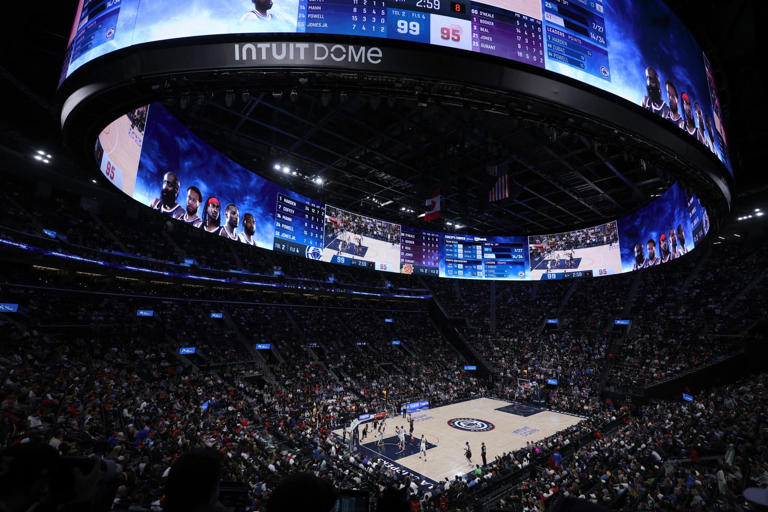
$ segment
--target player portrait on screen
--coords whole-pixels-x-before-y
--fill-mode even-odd
[[[243,231],[238,235],[241,242],[250,245],[256,245],[256,241],[254,240],[253,236],[255,232],[255,220],[253,214],[249,213],[245,213],[243,217]]]
[[[196,186],[190,186],[187,190],[186,212],[184,214],[181,219],[186,223],[198,228],[203,222],[198,213],[202,199],[201,191]]]
[[[665,233],[661,233],[659,240],[659,247],[661,255],[660,259],[661,263],[668,263],[671,259],[671,254],[669,246],[669,242]]]
[[[222,228],[220,226],[220,201],[215,197],[209,197],[206,202],[203,214],[203,221],[201,228],[210,233],[218,234]]]
[[[636,270],[641,269],[646,267],[646,261],[645,256],[643,251],[643,247],[642,243],[638,242],[635,246],[634,250],[635,256],[635,261],[632,270]]]
[[[714,153],[717,153],[716,148],[714,136],[713,126],[711,122],[711,119],[709,115],[705,115],[704,117],[709,143],[710,150]]]
[[[642,107],[664,118],[667,118],[669,108],[662,98],[660,80],[657,72],[653,67],[649,66],[645,69],[647,96],[643,98]]]
[[[647,242],[647,247],[648,257],[646,261],[644,266],[645,268],[653,266],[660,264],[660,259],[656,255],[656,241],[650,238]]]
[[[238,240],[238,235],[236,229],[239,224],[239,211],[236,205],[232,203],[228,203],[225,208],[225,223],[220,232],[220,236],[228,238],[231,240]]]
[[[680,255],[678,252],[678,243],[676,233],[674,227],[669,227],[667,235],[669,245],[670,253],[670,259],[677,259]]]
[[[711,149],[710,146],[709,140],[706,134],[705,124],[704,119],[703,112],[701,106],[698,102],[694,102],[694,109],[697,126],[696,137],[698,141],[707,147]]]
[[[685,246],[685,237],[684,230],[682,224],[678,224],[677,229],[677,239],[679,246],[677,252],[680,257],[688,252]]]
[[[151,202],[150,207],[174,218],[178,219],[183,216],[184,210],[177,202],[180,184],[178,178],[175,173],[169,171],[164,174],[160,197],[155,199]]]
[[[682,107],[684,119],[684,127],[685,131],[691,135],[696,135],[696,125],[694,120],[692,107],[691,104],[691,100],[687,93],[683,92],[681,96],[682,100]]]
[[[241,22],[250,21],[254,21],[258,22],[267,21],[275,19],[275,16],[268,11],[274,6],[272,0],[252,0],[253,8],[244,14],[241,19]]]
[[[667,119],[677,125],[679,129],[684,129],[684,119],[682,115],[679,111],[679,103],[677,89],[671,81],[666,81],[666,89],[668,101],[668,106]]]

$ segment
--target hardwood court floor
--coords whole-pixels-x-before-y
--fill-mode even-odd
[[[367,439],[361,441],[361,445],[390,461],[400,465],[431,480],[437,481],[466,473],[473,469],[475,464],[482,464],[481,451],[481,442],[485,442],[487,449],[487,461],[492,461],[496,455],[523,447],[527,442],[539,440],[580,422],[582,418],[576,416],[543,410],[522,404],[514,404],[503,400],[480,398],[413,413],[415,443],[406,435],[407,447],[401,454],[397,449],[397,440],[394,436],[395,426],[408,427],[407,421],[400,416],[387,419],[383,446],[377,448],[375,435],[369,432]],[[419,440],[423,432],[428,443],[427,460],[419,459]],[[468,418],[458,423],[469,429],[487,429],[492,423],[493,429],[482,431],[460,430],[449,425],[450,421],[459,418]],[[473,465],[468,464],[464,454],[465,442],[470,442]]]

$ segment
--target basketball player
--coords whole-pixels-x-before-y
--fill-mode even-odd
[[[257,245],[253,237],[255,230],[255,221],[254,216],[250,213],[246,213],[243,217],[243,232],[239,233],[239,240],[244,243],[250,245]]]
[[[656,242],[652,239],[647,240],[647,246],[648,258],[645,263],[644,267],[646,268],[652,266],[660,264],[660,259],[655,255],[656,249]]]
[[[161,197],[153,200],[150,207],[174,218],[178,219],[182,217],[184,213],[183,208],[177,203],[177,199],[180,186],[178,178],[175,173],[169,171],[164,174],[161,192]]]
[[[423,454],[423,456],[425,463],[427,459],[426,456],[426,441],[423,433],[421,436],[420,442],[420,446],[419,459],[421,459]]]
[[[670,227],[667,234],[670,251],[670,259],[673,260],[679,257],[677,239],[676,234],[674,228]]]
[[[378,435],[377,447],[379,447],[383,445],[384,435],[383,430],[379,428]]]
[[[711,150],[709,139],[706,134],[705,124],[702,109],[699,103],[695,101],[694,105],[694,109],[697,125],[697,129],[696,134],[697,140]]]
[[[643,246],[639,241],[635,246],[634,250],[635,254],[635,262],[632,271],[636,270],[641,269],[646,267],[646,260],[643,251]]]
[[[681,224],[678,224],[677,229],[677,240],[679,243],[678,255],[681,256],[687,253],[687,250],[685,246],[685,236],[683,228]]]
[[[414,421],[412,416],[410,414],[408,419],[409,423],[409,432],[411,439],[412,443],[414,440],[414,435],[413,437],[414,427]]]
[[[710,119],[709,115],[705,115],[705,122],[707,133],[709,138],[710,148],[713,153],[717,154],[717,151],[715,143],[714,136],[713,126]]]
[[[472,454],[470,446],[468,442],[466,442],[465,447],[465,456],[467,460],[467,463],[471,466],[473,465],[471,459]]]
[[[398,452],[402,453],[405,449],[405,428],[403,427],[398,429],[397,428],[397,433],[399,441],[398,446],[400,451]]]
[[[666,90],[668,98],[668,111],[666,119],[676,124],[680,129],[684,129],[684,118],[679,112],[679,105],[677,89],[671,81],[666,81]]]
[[[220,236],[225,237],[231,240],[238,240],[238,236],[236,229],[239,224],[239,211],[235,204],[229,203],[225,208],[225,213],[226,223],[220,232]]]
[[[487,458],[487,451],[486,446],[484,442],[482,442],[481,445],[481,455],[483,463],[483,467],[487,465],[487,461],[486,456]]]
[[[187,192],[186,211],[180,220],[197,228],[202,224],[202,219],[197,215],[202,199],[201,192],[196,186],[189,186]]]
[[[647,109],[660,116],[666,118],[668,115],[669,108],[662,98],[660,82],[658,75],[655,69],[649,66],[645,69],[646,79],[646,86],[648,95],[644,97],[642,104],[643,108]]]
[[[241,18],[241,22],[246,21],[255,21],[260,22],[274,19],[274,16],[268,12],[273,6],[272,0],[252,0],[254,8],[246,13]]]
[[[684,129],[688,134],[692,135],[696,135],[696,127],[694,119],[691,105],[691,101],[688,95],[684,92],[681,97],[682,99],[682,108],[684,120]]]
[[[221,229],[220,224],[220,203],[218,199],[214,197],[209,197],[206,202],[203,214],[203,223],[201,224],[201,228],[210,233],[219,234]]]
[[[666,234],[662,233],[659,239],[659,246],[661,254],[661,263],[666,263],[670,261],[671,257],[670,248],[669,250],[669,245]]]

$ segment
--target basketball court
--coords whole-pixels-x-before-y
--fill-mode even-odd
[[[376,270],[380,270],[394,272],[399,272],[400,254],[400,244],[395,244],[388,242],[365,236],[361,237],[361,244],[357,245],[357,239],[358,235],[350,234],[349,241],[340,240],[339,238],[334,238],[323,250],[322,261],[330,262],[335,255],[352,259],[357,259],[374,262]]]
[[[393,468],[420,478],[423,484],[433,484],[447,477],[452,479],[457,475],[463,475],[474,469],[476,464],[482,465],[481,442],[486,443],[488,463],[493,461],[496,456],[525,446],[527,442],[540,440],[580,422],[583,418],[573,415],[554,412],[526,404],[510,402],[498,399],[480,398],[411,413],[414,420],[414,443],[406,434],[406,448],[402,452],[397,448],[398,440],[395,434],[395,426],[404,427],[407,434],[409,427],[407,419],[399,415],[387,418],[382,446],[377,446],[378,437],[373,430],[373,423],[369,421],[367,438],[360,441],[360,453],[367,456],[374,455],[382,458]],[[426,460],[419,457],[420,438],[423,433],[427,442]],[[464,453],[465,442],[469,442],[472,454],[472,464],[468,463]],[[342,429],[333,432],[341,437]],[[364,429],[361,423],[358,431]]]
[[[99,142],[104,152],[100,167],[105,176],[124,192],[132,196],[143,143],[143,134],[133,127],[128,115],[123,115],[108,125],[99,135]]]
[[[592,270],[594,276],[615,274],[621,272],[621,254],[618,242],[613,244],[573,250],[573,260],[572,264],[565,251],[560,251],[556,259],[548,258],[540,258],[531,262],[532,268],[530,272],[531,279],[538,280],[548,269],[548,262],[553,261],[549,271],[553,273]]]

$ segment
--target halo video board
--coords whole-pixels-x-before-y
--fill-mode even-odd
[[[709,231],[708,214],[697,198],[675,184],[653,202],[626,217],[592,227],[560,233],[525,236],[483,236],[443,232],[398,224],[366,216],[298,194],[242,167],[200,139],[159,103],[135,109],[109,124],[100,134],[94,152],[103,176],[129,196],[171,218],[224,239],[321,261],[382,271],[466,279],[510,280],[547,280],[610,275],[645,268],[676,259],[694,248]]]
[[[407,0],[193,0],[178,2],[127,0],[80,0],[62,71],[62,81],[87,62],[122,48],[157,41],[208,35],[296,33],[345,35],[402,40],[481,53],[551,71],[616,95],[663,118],[710,150],[731,170],[719,102],[712,68],[699,46],[682,23],[661,0]],[[284,46],[272,51],[286,51]]]

